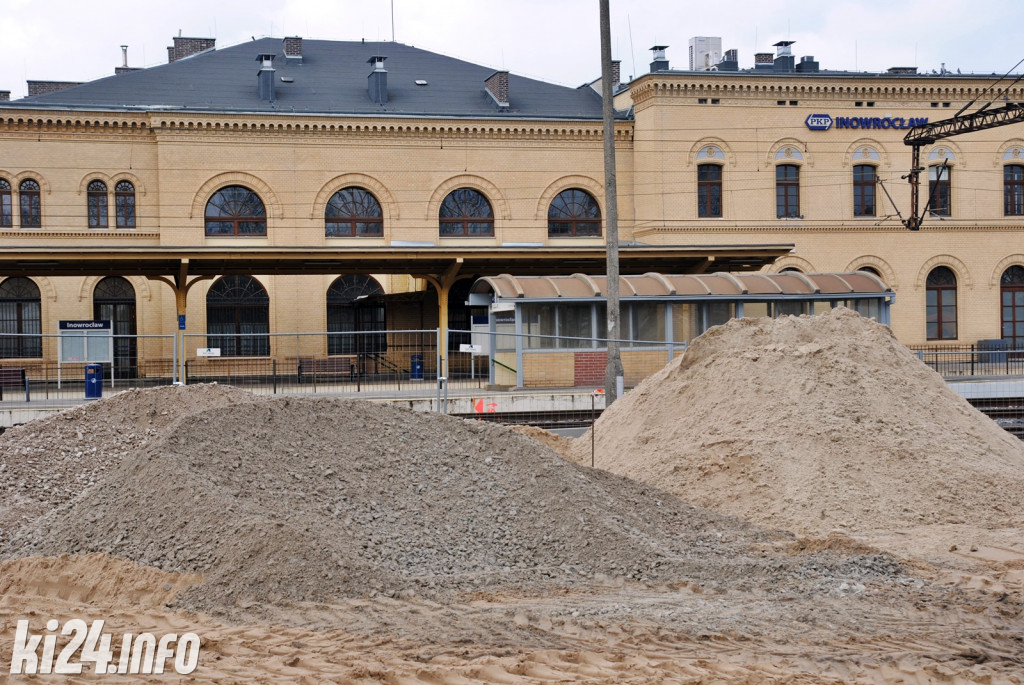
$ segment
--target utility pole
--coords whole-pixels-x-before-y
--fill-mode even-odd
[[[599,0],[600,8],[601,57],[605,186],[607,277],[606,299],[607,319],[607,362],[605,372],[605,387],[606,407],[611,405],[619,395],[619,386],[622,382],[624,374],[621,360],[619,340],[620,336],[619,251],[615,152],[614,87],[612,76],[609,0]]]

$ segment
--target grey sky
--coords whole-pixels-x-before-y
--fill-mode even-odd
[[[808,0],[737,0],[721,2],[670,0],[611,0],[613,57],[622,61],[622,78],[647,72],[653,44],[667,45],[671,67],[686,68],[689,37],[721,36],[723,49],[738,48],[741,68],[752,67],[754,52],[773,52],[772,43],[793,39],[795,56],[813,55],[824,69],[882,71],[893,66],[916,66],[923,72],[945,68],[966,73],[1006,73],[1024,57],[1024,46],[1015,38],[1024,17],[1022,0],[845,0],[837,3]],[[0,90],[10,90],[14,99],[26,95],[25,79],[84,81],[110,76],[122,60],[120,45],[127,44],[129,66],[142,67],[167,63],[166,48],[174,35],[216,38],[218,47],[232,46],[255,37],[295,35],[320,40],[392,39],[392,0],[180,0],[170,3],[88,3],[77,0],[0,0]],[[599,76],[598,0],[394,0],[394,38],[400,42],[526,76],[576,87]]]

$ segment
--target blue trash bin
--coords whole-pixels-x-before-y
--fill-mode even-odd
[[[423,374],[423,356],[420,354],[413,354],[411,357],[411,372],[410,379],[416,381],[421,381],[424,379]]]
[[[85,367],[85,399],[97,399],[102,397],[103,376],[101,364],[87,364]]]

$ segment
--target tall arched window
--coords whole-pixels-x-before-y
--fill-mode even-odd
[[[1020,165],[1006,165],[1004,168],[1004,214],[1007,216],[1020,216],[1024,215],[1024,166]]]
[[[325,235],[330,236],[383,236],[382,208],[374,195],[362,188],[356,187],[347,187],[335,193],[328,201],[325,212]]]
[[[932,215],[943,216],[951,216],[951,167],[947,165],[931,165],[929,169],[929,211]]]
[[[854,217],[867,216],[871,217],[876,216],[876,197],[875,193],[876,177],[876,168],[871,165],[854,165],[853,170],[854,206]]]
[[[114,355],[114,375],[119,378],[137,378],[137,340],[133,337],[119,337],[121,336],[137,336],[136,303],[136,295],[134,287],[127,279],[119,276],[105,277],[97,283],[93,291],[94,320],[108,320],[112,322]]]
[[[249,276],[232,275],[220,278],[211,287],[207,294],[207,346],[220,349],[221,356],[266,356],[270,354],[269,333],[269,298],[266,291],[259,282]]]
[[[926,336],[928,340],[953,340],[957,338],[957,283],[955,273],[946,266],[940,266],[931,270],[926,280]]]
[[[600,209],[596,200],[586,191],[579,189],[569,189],[559,193],[550,203],[548,213],[548,235],[554,237],[573,236],[601,236],[601,218]]]
[[[776,194],[777,214],[779,218],[800,216],[799,193],[799,165],[781,164],[776,166]]]
[[[385,307],[382,301],[367,301],[368,296],[381,295],[385,292],[378,282],[370,276],[354,274],[339,277],[329,287],[326,295],[327,309],[328,355],[379,353],[387,350]]]
[[[115,186],[115,198],[116,224],[117,228],[136,228],[136,210],[135,187],[130,181],[123,180],[117,182]]]
[[[13,222],[12,201],[12,189],[10,183],[4,179],[0,179],[0,227],[11,227]]]
[[[108,211],[107,188],[106,184],[99,180],[93,180],[88,184],[87,191],[88,225],[91,228],[108,228]]]
[[[453,191],[447,195],[441,205],[439,213],[439,234],[444,237],[449,236],[494,236],[494,216],[490,203],[483,194],[473,188],[461,188]]]
[[[1008,341],[1011,349],[1016,350],[1024,350],[1024,267],[1014,265],[1005,270],[1001,277],[1002,331],[1002,339]]]
[[[4,280],[0,285],[0,358],[35,358],[42,357],[41,331],[41,298],[38,286],[30,279],[23,277],[12,277]]]
[[[265,207],[258,195],[248,188],[241,186],[229,186],[219,189],[208,201],[205,213],[205,231],[207,236],[265,236],[267,232]]]
[[[30,179],[25,179],[19,186],[20,224],[22,228],[36,228],[41,227],[41,199],[40,186],[37,181]]]
[[[722,166],[718,164],[701,164],[697,166],[698,180],[698,217],[719,217],[723,216],[722,207]]]

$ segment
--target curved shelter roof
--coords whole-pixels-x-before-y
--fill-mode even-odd
[[[812,299],[891,296],[895,293],[876,276],[867,272],[805,274],[794,272],[785,272],[776,274],[719,272],[705,275],[671,275],[656,273],[620,277],[620,298],[649,298],[662,300],[683,299],[753,299],[780,297],[805,297]],[[606,298],[607,276],[590,276],[577,273],[565,276],[514,276],[506,274],[478,279],[470,290],[474,293],[493,293],[496,300],[593,300]]]

